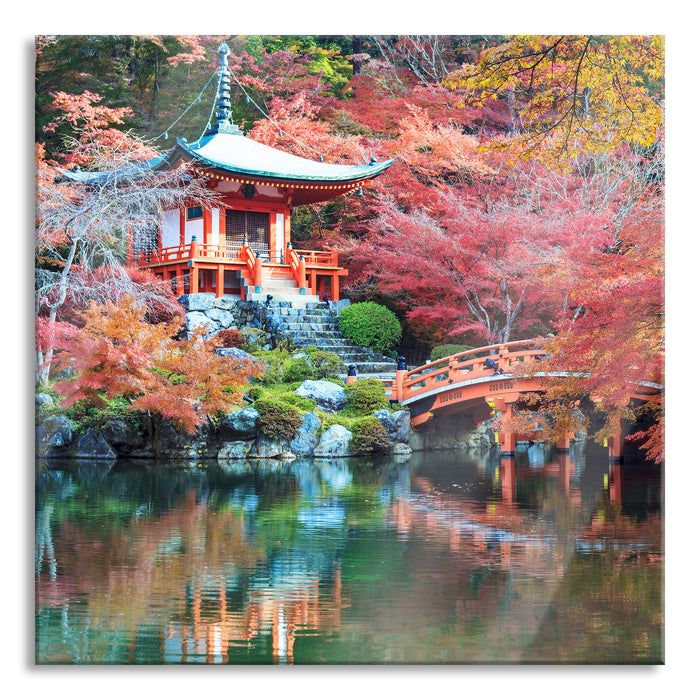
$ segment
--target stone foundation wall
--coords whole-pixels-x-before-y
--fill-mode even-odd
[[[210,422],[191,435],[156,417],[151,418],[132,416],[109,419],[101,429],[90,428],[79,433],[73,421],[62,415],[46,415],[52,404],[50,397],[41,393],[37,396],[36,457],[42,459],[113,460],[121,458],[141,459],[205,460],[266,459],[294,459],[298,457],[338,457],[359,455],[350,448],[351,433],[341,425],[334,425],[326,431],[321,431],[321,422],[314,412],[302,415],[302,424],[293,440],[271,439],[257,430],[258,413],[252,406],[231,412],[217,424]],[[487,449],[494,444],[493,431],[487,426],[470,426],[454,417],[447,419],[436,419],[418,433],[411,428],[409,411],[401,410],[383,410],[373,413],[386,427],[391,442],[390,453],[408,455],[414,450]]]

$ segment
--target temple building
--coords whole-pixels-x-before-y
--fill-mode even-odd
[[[309,302],[323,295],[338,301],[340,277],[348,274],[339,264],[337,252],[294,249],[291,242],[291,214],[294,206],[327,201],[365,187],[392,164],[393,160],[360,165],[331,164],[299,157],[249,139],[231,122],[229,48],[223,43],[219,48],[220,61],[215,122],[200,139],[189,143],[179,138],[168,153],[151,161],[150,167],[156,170],[184,168],[207,178],[207,186],[218,194],[217,206],[193,202],[181,209],[166,211],[158,229],[144,230],[131,235],[128,244],[129,263],[151,270],[159,277],[171,281],[176,294],[210,292],[217,296],[236,295],[249,300],[265,300],[268,294],[282,298],[307,296]]]

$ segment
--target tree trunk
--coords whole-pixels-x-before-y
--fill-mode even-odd
[[[361,73],[361,60],[354,57],[362,52],[363,41],[361,36],[352,36],[352,50],[353,54],[352,65],[352,71],[353,77]]]

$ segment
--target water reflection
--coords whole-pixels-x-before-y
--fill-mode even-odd
[[[110,466],[41,465],[37,473],[36,552],[36,655],[38,663],[304,663],[661,662],[662,642],[660,483],[657,472],[607,464],[581,449],[560,455],[525,445],[508,461],[463,453],[417,454],[399,462],[390,458],[217,463],[197,466],[116,463]]]

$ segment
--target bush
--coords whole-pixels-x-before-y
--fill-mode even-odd
[[[250,327],[243,327],[239,332],[245,342],[242,347],[245,351],[253,353],[261,350],[266,343],[266,333],[261,329]]]
[[[274,399],[264,398],[256,401],[254,407],[260,415],[258,423],[259,431],[269,438],[274,439],[282,438],[293,439],[302,422],[301,414],[298,408],[284,401]]]
[[[320,350],[313,348],[307,348],[305,351],[308,359],[308,363],[311,367],[313,379],[328,379],[336,377],[340,374],[345,372],[345,365],[339,356],[333,352]]]
[[[389,403],[385,393],[385,388],[381,381],[371,378],[360,378],[353,383],[347,385],[346,392],[347,409],[353,412],[365,415],[372,413],[378,410],[389,408]]]
[[[227,329],[224,329],[218,332],[214,337],[214,339],[218,347],[227,348],[241,348],[245,345],[247,341],[238,329],[234,328]]]
[[[285,369],[289,360],[289,352],[285,350],[276,349],[272,350],[259,352],[257,356],[264,366],[264,372],[260,379],[261,382],[266,385],[283,383],[284,378]]]
[[[316,407],[316,402],[310,398],[301,396],[292,391],[280,394],[276,397],[281,401],[294,406],[306,413],[314,411]]]
[[[303,381],[307,379],[331,379],[344,372],[345,368],[344,364],[338,355],[329,351],[324,351],[314,348],[305,348],[303,356],[293,357],[284,364],[283,382]]]
[[[313,372],[306,356],[301,356],[299,357],[293,357],[285,363],[282,377],[282,381],[286,383],[293,382],[302,381],[313,378]]]
[[[388,452],[390,448],[391,444],[386,428],[379,418],[371,416],[356,420],[352,426],[352,437],[349,443],[349,447],[354,451],[362,453],[383,452]]]
[[[378,352],[385,352],[397,345],[401,338],[401,328],[398,318],[391,310],[374,302],[361,302],[345,308],[339,314],[339,328],[344,335],[358,345],[371,348]]]
[[[462,352],[473,349],[471,346],[459,344],[445,344],[434,347],[431,351],[430,356],[430,361],[436,361],[449,356]]]

